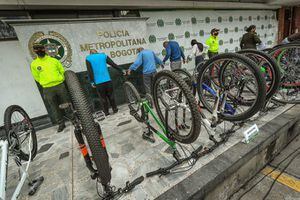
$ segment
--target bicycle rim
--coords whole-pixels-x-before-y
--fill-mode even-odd
[[[280,102],[285,103],[300,104],[300,45],[294,44],[281,45],[275,48],[270,53],[275,59],[280,67],[282,74],[280,86],[277,92],[274,96],[273,99]]]
[[[259,111],[264,105],[266,94],[265,82],[262,77],[262,76],[253,62],[244,56],[242,55],[230,53],[226,53],[213,58],[204,65],[199,74],[197,84],[198,94],[200,99],[203,104],[211,114],[215,109],[220,117],[229,121],[240,121],[248,119]],[[210,76],[212,69],[216,66],[220,66],[218,73],[218,83],[211,79],[217,79],[214,77]],[[219,103],[217,98],[219,95]]]
[[[197,109],[197,105],[189,87],[176,73],[168,71],[161,71],[155,76],[153,86],[153,99],[156,110],[161,120],[165,125],[168,129],[176,141],[188,144],[194,142],[197,138],[199,134],[200,130],[200,115]]]

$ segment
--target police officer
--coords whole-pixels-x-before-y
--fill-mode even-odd
[[[97,92],[100,97],[105,115],[109,115],[109,104],[110,104],[114,113],[118,113],[118,109],[115,102],[113,91],[113,86],[107,65],[108,64],[121,72],[123,71],[118,67],[118,65],[113,62],[110,57],[109,57],[104,53],[100,53],[93,49],[91,51],[90,49],[90,53],[91,54],[86,57],[86,64],[88,73],[91,83],[92,87],[96,88]]]
[[[64,69],[60,61],[54,58],[47,55],[45,51],[45,47],[40,44],[34,44],[33,49],[37,56],[31,63],[31,71],[34,78],[41,86],[43,89],[43,94],[45,99],[48,103],[52,112],[56,122],[59,124],[58,128],[58,132],[63,131],[66,126],[64,120],[62,111],[59,107],[59,103],[67,103],[68,101],[67,91],[63,83],[65,79],[64,74]]]
[[[218,36],[219,32],[219,29],[215,28],[214,27],[211,31],[211,33],[210,37],[206,40],[206,44],[209,48],[208,49],[208,57],[210,58],[218,54],[219,50],[219,40]]]

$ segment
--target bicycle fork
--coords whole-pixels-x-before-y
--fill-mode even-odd
[[[80,150],[83,157],[87,167],[91,173],[91,178],[93,179],[97,178],[97,169],[96,171],[93,167],[93,164],[90,156],[88,152],[88,150],[83,138],[82,133],[82,132],[81,128],[77,125],[76,124],[74,131],[75,137],[79,145]]]

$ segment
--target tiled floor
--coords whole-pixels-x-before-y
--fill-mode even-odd
[[[97,199],[96,182],[90,178],[89,174],[79,150],[76,140],[73,133],[73,127],[69,124],[63,133],[57,133],[55,127],[42,130],[37,133],[39,149],[39,153],[32,163],[30,170],[30,176],[35,177],[42,175],[45,177],[45,181],[35,196],[27,196],[28,186],[24,186],[22,192],[20,199],[28,199],[32,200],[51,199],[59,200],[70,199]],[[145,174],[148,172],[170,164],[175,160],[167,149],[167,144],[157,138],[155,143],[151,144],[141,138],[142,128],[140,124],[130,115],[127,106],[121,106],[119,113],[109,116],[105,120],[100,122],[110,157],[110,161],[112,168],[112,179],[111,184],[117,187],[124,186],[125,182]],[[242,131],[255,123],[260,126],[278,115],[291,106],[286,106],[269,112],[268,114],[254,121],[248,123],[231,137],[228,142],[221,146],[212,153],[201,158],[199,160],[191,170],[183,173],[172,174],[162,177],[157,176],[145,179],[143,183],[139,185],[130,193],[122,197],[122,199],[153,199],[194,172],[195,171],[238,142],[242,140],[243,136]],[[10,160],[8,179],[8,194],[11,195],[12,190],[17,184],[18,174],[15,164]],[[201,134],[193,146],[201,145],[208,146],[212,143],[208,139],[204,128],[202,127]],[[229,128],[229,122],[224,125]],[[220,134],[223,128],[218,128]],[[191,151],[191,146],[187,146]]]

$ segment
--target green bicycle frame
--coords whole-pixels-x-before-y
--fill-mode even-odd
[[[143,109],[145,111],[146,119],[145,123],[146,123],[148,127],[152,130],[165,142],[174,149],[176,149],[176,145],[175,141],[172,140],[167,137],[168,133],[168,128],[166,128],[164,124],[160,121],[156,114],[154,113],[147,100],[143,100],[140,104],[142,110]],[[160,128],[163,131],[161,132],[150,125],[150,120],[149,122],[148,114],[150,114],[156,123]]]

